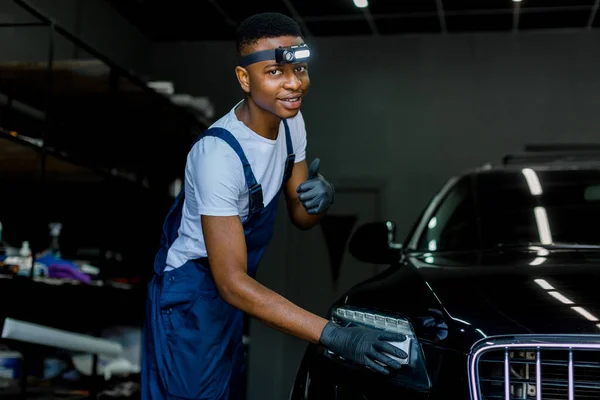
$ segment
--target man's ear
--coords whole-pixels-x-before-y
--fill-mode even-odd
[[[242,89],[245,93],[249,93],[250,91],[249,73],[246,69],[240,66],[237,66],[235,70],[236,75],[240,85]]]

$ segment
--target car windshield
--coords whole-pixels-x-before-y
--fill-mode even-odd
[[[417,250],[424,251],[473,249],[539,245],[556,246],[600,246],[600,169],[570,169],[558,170],[525,168],[513,171],[489,171],[462,177],[443,200],[427,224],[418,241]]]

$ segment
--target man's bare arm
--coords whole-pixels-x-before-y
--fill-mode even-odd
[[[216,286],[222,298],[227,302],[251,316],[276,329],[313,343],[318,343],[323,329],[328,321],[299,307],[275,292],[262,285],[247,274],[247,252],[244,233],[242,224],[238,216],[225,217],[201,216],[204,237],[207,248],[209,263]]]

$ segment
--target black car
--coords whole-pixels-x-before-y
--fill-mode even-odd
[[[482,167],[450,179],[428,204],[403,243],[395,243],[393,222],[372,223],[358,227],[350,241],[350,253],[361,262],[391,265],[384,272],[353,287],[332,306],[327,317],[343,325],[362,325],[405,333],[409,340],[398,345],[410,348],[409,359],[402,369],[385,376],[350,363],[316,345],[307,346],[290,395],[291,400],[335,399],[339,400],[408,399],[600,399],[600,161],[598,149],[550,147],[529,147],[525,153],[506,157],[500,165]]]

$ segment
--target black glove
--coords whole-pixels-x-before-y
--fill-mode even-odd
[[[309,214],[318,214],[327,210],[333,202],[334,198],[334,190],[333,185],[326,180],[323,176],[318,173],[320,162],[320,158],[315,158],[310,165],[307,180],[298,186],[297,191],[300,200]]]
[[[406,336],[398,333],[378,331],[378,330],[361,327],[342,327],[331,322],[328,322],[321,335],[320,342],[323,346],[345,359],[379,372],[388,376],[389,370],[385,366],[396,369],[400,369],[403,364],[389,357],[386,353],[405,360],[408,356],[405,352],[388,342],[401,342],[406,340]],[[376,361],[380,362],[386,366],[380,365]]]

